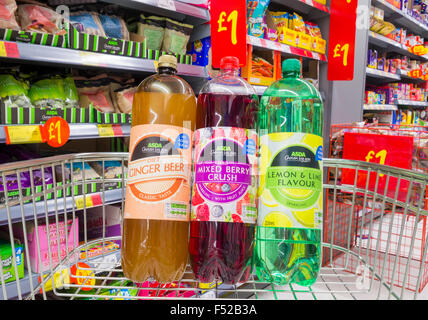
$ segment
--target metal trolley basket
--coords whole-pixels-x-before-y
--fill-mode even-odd
[[[3,188],[0,195],[0,248],[11,248],[0,251],[3,260],[0,266],[0,299],[199,299],[203,298],[254,299],[416,299],[428,281],[427,255],[426,196],[427,175],[406,170],[361,162],[335,159],[324,159],[324,230],[322,268],[317,282],[311,287],[301,287],[294,284],[282,286],[261,282],[254,273],[248,282],[232,286],[219,283],[203,284],[195,280],[189,266],[182,280],[168,284],[160,284],[155,282],[133,283],[121,274],[119,241],[121,237],[107,235],[107,206],[114,203],[119,211],[124,205],[128,153],[93,153],[60,156],[8,164],[0,166],[0,175]],[[95,239],[89,239],[91,208],[98,208],[99,236]],[[120,169],[112,173],[105,169],[109,161],[120,163]],[[342,183],[343,174],[352,175],[354,183]],[[85,170],[88,165],[96,171]],[[78,165],[82,170],[71,170]],[[374,186],[368,180],[375,181]]]

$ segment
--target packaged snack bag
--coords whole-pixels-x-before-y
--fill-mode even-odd
[[[47,76],[40,77],[39,80],[33,83],[29,91],[29,97],[33,105],[37,107],[41,107],[64,108],[64,92],[63,79],[58,76],[56,77],[52,77],[49,75],[45,75]]]
[[[313,37],[322,38],[321,30],[320,29],[318,25],[314,23],[310,22],[305,22],[306,31],[306,35],[307,34]]]
[[[182,23],[166,18],[165,31],[164,37],[162,45],[162,50],[169,53],[179,54],[184,55],[186,52],[187,44],[191,33],[193,29],[192,25]]]
[[[301,16],[294,12],[291,17],[291,26],[289,23],[289,28],[299,32],[305,33],[306,32],[305,28],[305,24],[303,19]]]
[[[126,25],[125,22],[122,18],[115,16],[103,15],[99,15],[99,18],[105,33],[107,37],[115,38],[118,39],[129,40],[129,33]]]
[[[248,1],[247,4],[247,21],[250,23],[262,23],[264,19],[265,13],[267,9],[269,4],[269,0],[259,0],[257,1]]]
[[[17,6],[15,0],[4,0],[0,1],[0,28],[19,30],[20,28],[15,18],[15,13],[17,9]]]
[[[156,50],[161,50],[165,31],[165,18],[161,17],[152,16],[146,17],[141,14],[140,19],[137,24],[138,28],[137,34],[142,37],[142,41],[146,41],[146,45],[147,49]]]
[[[79,11],[70,14],[70,23],[74,26],[81,32],[88,34],[101,36],[105,37],[106,35],[100,20],[98,13],[94,12]]]
[[[120,112],[129,114],[133,111],[132,110],[133,97],[136,90],[136,86],[128,86],[115,90],[113,94],[113,100],[116,100],[117,105],[120,111]]]
[[[21,80],[17,77],[11,74],[0,74],[0,99],[5,103],[6,107],[28,107],[32,106],[31,102],[28,96],[28,91],[29,87],[27,83]]]
[[[264,36],[266,28],[264,24],[260,23],[249,23],[247,27],[248,27],[248,34],[259,38],[264,38]]]
[[[277,30],[281,30],[281,28],[289,28],[289,16],[288,12],[270,12],[270,14]]]
[[[45,7],[34,5],[28,4],[18,5],[18,17],[22,30],[31,31],[54,34],[65,34],[66,31],[59,28],[60,23],[62,18],[61,15],[50,9]]]

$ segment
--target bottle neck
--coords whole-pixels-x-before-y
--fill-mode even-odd
[[[175,68],[169,67],[159,67],[158,70],[158,74],[161,74],[174,75],[178,72],[177,71]]]
[[[225,76],[238,76],[239,72],[239,70],[237,69],[221,69],[221,74]]]
[[[284,73],[283,71],[282,77],[285,78],[300,78],[300,72],[294,71],[285,71]]]

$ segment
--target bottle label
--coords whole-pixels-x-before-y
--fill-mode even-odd
[[[185,128],[166,125],[139,125],[131,128],[130,151],[130,157],[128,165],[128,181],[126,191],[125,211],[124,218],[133,219],[147,219],[187,221],[189,217],[190,184],[191,170],[191,141],[192,134],[191,130]]]
[[[322,137],[313,134],[297,133],[274,133],[261,136],[261,150],[259,184],[258,194],[259,200],[258,225],[268,227],[279,227],[302,228],[321,229],[323,216],[322,170],[323,142]]]
[[[257,136],[255,130],[231,127],[201,128],[195,132],[195,153],[194,180],[191,221],[200,221],[237,222],[256,224],[256,188],[257,156],[256,152]]]

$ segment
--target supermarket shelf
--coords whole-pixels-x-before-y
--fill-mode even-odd
[[[420,101],[402,100],[396,100],[395,103],[399,106],[409,106],[424,107],[428,107],[428,102],[426,101]]]
[[[45,213],[49,215],[55,214],[56,212],[61,213],[72,211],[72,210],[75,205],[72,197],[66,197],[64,206],[64,197],[60,197],[60,198],[47,200],[45,209],[45,201],[40,201],[33,204],[32,202],[22,205],[24,206],[17,205],[9,207],[9,212],[12,223],[14,223],[22,220],[22,214],[26,220],[34,219],[35,215],[38,217],[44,217]],[[113,190],[109,190],[92,194],[86,194],[86,196],[100,194],[101,199],[105,201],[91,206],[91,207],[95,207],[103,205],[117,203],[122,201],[122,189],[115,189]],[[8,225],[8,214],[7,209],[3,207],[0,210],[0,225]],[[74,198],[80,197],[77,194]]]
[[[145,73],[156,73],[154,60],[145,59],[121,56],[70,49],[61,48],[17,42],[16,44],[19,54],[19,58],[14,58],[1,56],[0,58],[12,62],[31,62],[68,67],[86,68],[95,68],[110,69],[120,71],[130,71],[134,73],[140,72]],[[204,67],[182,64],[178,64],[178,75],[206,78],[208,73]]]
[[[263,95],[263,94],[268,87],[266,86],[253,85],[253,87],[255,90],[258,96],[259,94],[259,96]]]
[[[369,32],[369,43],[370,43],[385,49],[389,52],[394,52],[407,56],[411,57],[413,59],[421,60],[425,61],[428,60],[428,56],[426,55],[421,56],[411,53],[407,48],[407,47],[389,38],[377,33],[370,31]]]
[[[330,10],[328,6],[315,1],[316,0],[290,0],[286,1],[282,0],[272,0],[271,2],[286,6],[287,6],[298,12],[311,16],[311,19],[318,19],[326,16],[330,14]]]
[[[18,280],[19,282],[20,293],[23,298],[31,293],[32,289],[34,289],[39,283],[39,278],[40,274],[31,272],[31,277],[30,277],[28,270],[24,268],[24,277]],[[87,259],[88,260],[80,260],[83,261],[88,262],[92,265],[98,265],[100,266],[108,264],[110,265],[119,262],[121,258],[120,249],[111,253]],[[7,299],[14,299],[19,297],[18,292],[18,281],[14,281],[5,284]],[[4,299],[4,295],[3,290],[0,290],[0,300]],[[46,275],[47,271],[43,274]],[[26,259],[24,256],[24,260]]]
[[[396,105],[388,104],[373,104],[369,105],[365,104],[363,110],[378,111],[394,111],[398,110],[398,107]]]
[[[402,79],[405,79],[410,80],[414,82],[425,82],[425,80],[420,78],[417,78],[409,76],[407,72],[403,70],[402,71],[400,68],[399,73]]]
[[[195,25],[199,25],[204,23],[210,21],[210,17],[209,10],[186,3],[172,0],[165,1],[157,0],[101,0],[105,2],[118,5],[132,9],[139,10],[150,13],[169,17]]]
[[[326,55],[318,53],[308,50],[291,46],[281,43],[264,39],[259,38],[252,36],[248,36],[247,41],[250,44],[257,47],[266,49],[270,50],[274,50],[289,54],[321,61],[327,61]]]
[[[384,10],[385,14],[385,20],[390,21],[394,24],[398,24],[409,29],[411,31],[415,33],[419,34],[424,37],[428,36],[428,26],[425,25],[401,10],[395,7],[391,4],[384,0],[373,0],[371,4],[374,6]]]
[[[98,124],[88,124],[85,123],[81,124],[69,124],[70,130],[70,140],[85,139],[97,138],[101,137],[98,130]],[[125,137],[130,136],[131,124],[121,124],[120,127],[121,127],[122,135],[118,135],[117,130],[114,134],[114,137]],[[6,141],[5,125],[0,125],[0,143],[5,143]],[[24,125],[18,125],[21,126],[26,126]],[[112,135],[108,137],[113,137]]]
[[[366,70],[366,75],[370,77],[376,78],[389,81],[396,81],[401,79],[400,75],[387,72],[371,68],[367,67]]]

